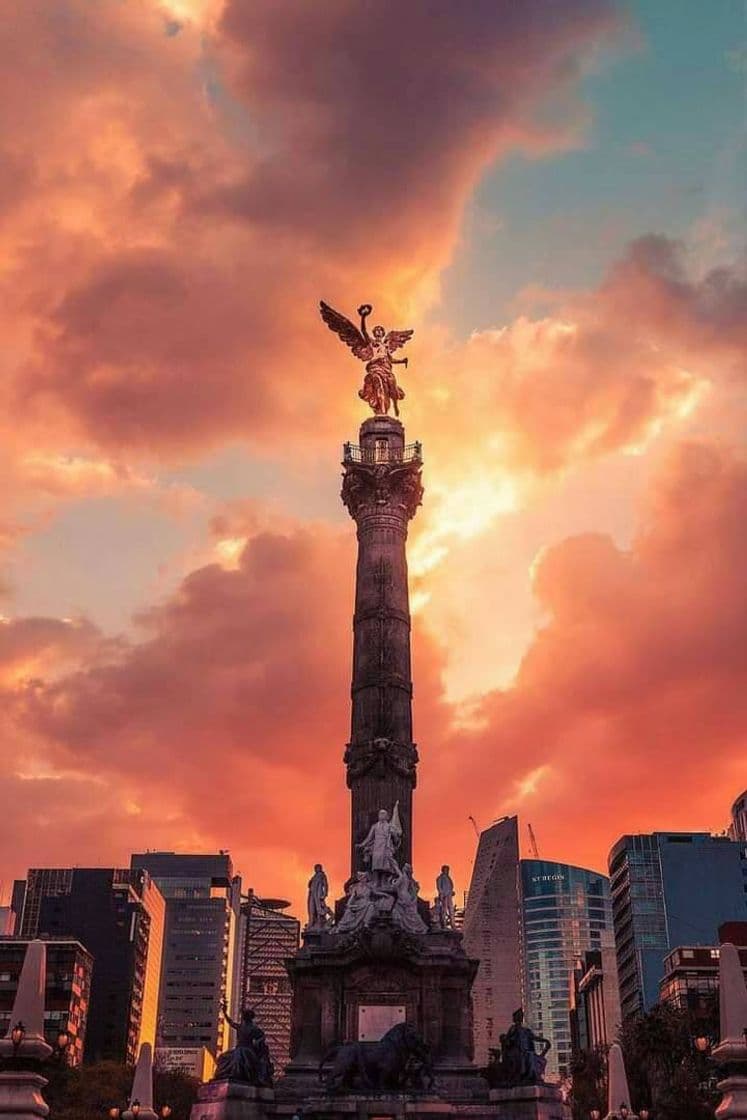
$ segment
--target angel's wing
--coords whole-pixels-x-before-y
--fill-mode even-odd
[[[389,352],[390,353],[403,346],[412,336],[414,331],[413,329],[399,331],[395,330],[390,330],[386,336],[385,343]]]
[[[335,332],[352,351],[355,357],[365,361],[370,359],[373,353],[370,346],[366,341],[362,333],[351,321],[328,305],[324,301],[320,301],[320,312],[323,320],[331,330]]]

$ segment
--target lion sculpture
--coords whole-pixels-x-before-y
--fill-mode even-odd
[[[410,1024],[400,1023],[391,1028],[378,1042],[351,1042],[335,1045],[324,1056],[319,1067],[319,1077],[328,1092],[393,1091],[425,1091],[431,1088],[434,1080],[429,1048]],[[325,1074],[325,1066],[331,1067]]]

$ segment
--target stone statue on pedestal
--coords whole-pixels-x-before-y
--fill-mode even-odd
[[[444,928],[456,929],[456,924],[454,902],[455,891],[453,882],[450,876],[450,869],[448,865],[443,865],[436,881],[436,887],[441,914],[441,921]]]
[[[491,1088],[544,1084],[544,1074],[546,1066],[546,1055],[551,1047],[551,1043],[525,1026],[523,1009],[519,1008],[513,1015],[513,1023],[506,1033],[500,1036],[501,1049],[490,1049],[490,1062],[485,1071],[485,1075]],[[543,1047],[541,1053],[536,1052],[535,1043],[541,1043]]]
[[[376,885],[381,885],[386,878],[400,874],[394,854],[402,839],[402,829],[399,816],[399,801],[395,805],[390,821],[388,812],[384,809],[379,810],[378,819],[371,827],[367,836],[358,846],[362,851],[365,859],[374,874]]]
[[[417,904],[419,885],[412,877],[412,869],[409,864],[405,864],[402,870],[391,885],[397,894],[392,911],[392,922],[409,933],[420,934],[427,932],[427,927],[419,913]]]
[[[254,1011],[248,1008],[243,1009],[241,1022],[236,1022],[229,1017],[225,1001],[222,1006],[226,1020],[237,1032],[236,1048],[227,1051],[219,1056],[213,1081],[232,1081],[258,1087],[272,1088],[274,1069],[269,1052],[264,1031],[254,1022]]]
[[[319,930],[327,928],[332,918],[332,913],[327,903],[329,888],[327,876],[321,864],[315,864],[314,872],[308,883],[308,895],[307,899],[308,919],[307,930]]]

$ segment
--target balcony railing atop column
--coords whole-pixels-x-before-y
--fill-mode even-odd
[[[350,442],[345,443],[343,449],[343,462],[366,463],[405,462],[422,461],[422,445],[420,441],[406,445],[402,451],[392,447],[383,439],[376,447],[370,449],[361,447]]]

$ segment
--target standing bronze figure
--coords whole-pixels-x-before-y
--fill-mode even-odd
[[[361,322],[360,329],[343,315],[321,300],[320,309],[322,319],[346,344],[352,351],[355,357],[367,364],[363,387],[359,391],[359,396],[366,401],[376,415],[386,415],[392,405],[395,416],[399,415],[398,401],[404,399],[405,393],[398,385],[392,366],[398,364],[408,365],[408,358],[397,359],[392,357],[393,352],[404,345],[413,335],[413,330],[387,331],[380,325],[375,326],[369,336],[366,320],[374,308],[369,304],[363,304],[357,309]]]

